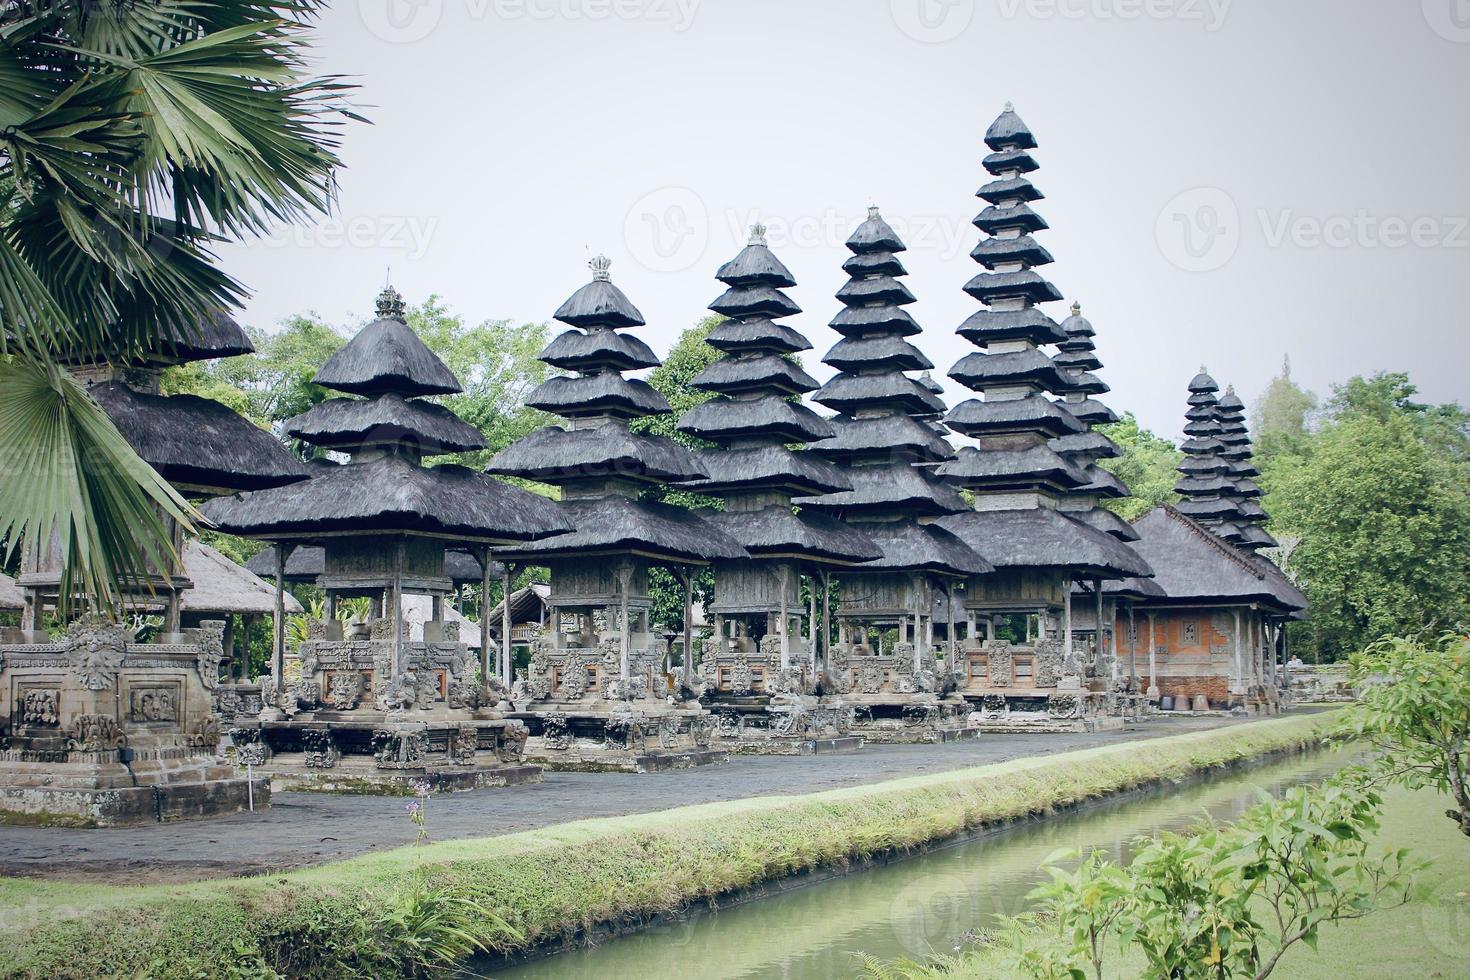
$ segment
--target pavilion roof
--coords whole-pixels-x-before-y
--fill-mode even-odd
[[[819,496],[798,498],[793,502],[800,507],[818,510],[848,520],[855,520],[894,515],[909,517],[955,513],[969,508],[964,499],[957,491],[932,477],[922,468],[902,462],[888,464],[853,466],[846,471],[853,489]]]
[[[857,571],[922,571],[959,576],[985,574],[995,570],[991,564],[955,534],[934,524],[922,524],[909,520],[864,524],[863,529],[882,550],[882,557],[858,566]]]
[[[1076,577],[1108,579],[1149,576],[1152,572],[1149,563],[1113,536],[1048,507],[1025,509],[972,511],[941,518],[937,523],[958,536],[997,568],[1048,568],[1067,569]]]
[[[0,573],[0,611],[7,611],[20,610],[24,608],[24,594],[13,578]]]
[[[613,476],[656,482],[676,482],[703,478],[709,475],[688,448],[665,437],[631,432],[625,424],[614,420],[595,427],[571,429],[549,426],[537,430],[498,453],[490,462],[486,472],[551,482]]]
[[[325,571],[325,549],[318,545],[299,545],[292,549],[286,561],[285,577],[287,581],[315,582]],[[445,550],[445,575],[457,585],[472,584],[477,585],[482,582],[482,565],[474,556],[460,550]],[[245,567],[253,574],[263,579],[274,580],[276,547],[270,545],[247,561]],[[498,577],[503,573],[504,565],[492,561],[491,577]]]
[[[283,447],[275,437],[217,401],[187,394],[165,396],[145,393],[118,382],[100,382],[89,387],[90,394],[141,458],[172,483],[234,491],[276,487],[306,479],[306,467]]]
[[[735,539],[686,508],[611,494],[603,497],[562,500],[560,510],[575,530],[530,543],[502,549],[499,553],[503,559],[542,561],[558,557],[589,558],[598,554],[640,554],[656,561],[695,564],[746,557],[747,552]]]
[[[284,428],[289,435],[325,449],[354,451],[366,446],[390,445],[415,449],[425,456],[479,450],[485,447],[484,434],[442,405],[417,399],[406,399],[396,393],[386,393],[374,398],[332,398],[287,421]]]
[[[406,322],[402,297],[390,285],[377,298],[377,318],[366,326],[326,361],[313,379],[314,383],[337,391],[366,396],[394,393],[406,397],[459,393],[462,389],[460,383],[439,357],[430,350]]]
[[[717,449],[698,451],[697,457],[707,476],[681,483],[683,488],[702,494],[716,494],[732,491],[766,490],[800,496],[851,489],[851,482],[843,470],[815,453],[793,451],[781,445],[738,449]]]
[[[810,560],[849,563],[863,562],[880,556],[884,552],[865,532],[828,516],[814,512],[794,513],[789,505],[774,504],[756,511],[700,511],[700,516],[734,540],[738,540],[752,557],[783,555],[797,555]]]

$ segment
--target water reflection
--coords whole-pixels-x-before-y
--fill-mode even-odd
[[[1293,785],[1320,780],[1345,764],[1342,753],[1324,753],[1277,763],[1176,789],[1112,802],[1009,830],[991,837],[727,909],[687,921],[495,973],[496,980],[649,980],[668,977],[734,978],[798,980],[851,976],[857,950],[885,959],[950,951],[964,934],[989,928],[998,915],[1012,915],[1024,910],[1026,894],[1045,877],[1039,864],[1057,848],[1105,848],[1119,860],[1127,860],[1126,841],[1143,834],[1184,829],[1204,818],[1229,821],[1255,802],[1261,789],[1276,794]]]

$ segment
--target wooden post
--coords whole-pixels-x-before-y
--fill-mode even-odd
[[[288,546],[282,541],[275,543],[276,554],[275,585],[273,620],[272,668],[274,689],[278,699],[284,695],[285,606],[284,601],[284,578]]]
[[[1070,661],[1073,653],[1071,583],[1067,582],[1064,587],[1063,616],[1062,630],[1063,634],[1063,652],[1065,661]]]
[[[954,597],[955,584],[953,580],[948,580],[946,584],[946,599],[948,622],[948,654],[947,658],[949,674],[953,675],[957,668],[956,661],[957,639],[956,635],[957,625],[953,601]]]
[[[1233,618],[1233,662],[1234,684],[1236,688],[1244,687],[1244,681],[1242,675],[1241,624],[1239,608],[1232,610]]]
[[[628,611],[629,593],[631,573],[631,568],[621,568],[618,573],[620,589],[621,647],[620,678],[625,684],[629,681],[630,675],[631,632]]]
[[[822,594],[821,669],[825,671],[829,664],[830,638],[830,573],[824,570],[821,575],[822,587]]]
[[[686,674],[692,676],[694,671],[692,633],[692,580],[694,576],[692,568],[687,568],[682,571],[683,597],[683,642],[684,646],[683,661],[683,667]]]
[[[1096,673],[1101,676],[1101,670],[1105,657],[1103,622],[1104,605],[1103,601],[1102,582],[1100,578],[1094,578],[1093,583],[1095,598],[1094,664]],[[1114,669],[1110,674],[1116,673]]]
[[[1148,651],[1150,684],[1147,690],[1148,697],[1158,697],[1160,692],[1158,680],[1156,653],[1157,652],[1155,618],[1155,613],[1151,610],[1147,615],[1149,636],[1148,641]]]
[[[1137,648],[1136,625],[1134,609],[1134,605],[1131,601],[1128,605],[1130,645],[1130,671],[1131,685],[1136,692],[1140,684],[1137,669]]]
[[[406,666],[403,662],[404,653],[403,640],[403,607],[402,577],[404,560],[404,542],[400,539],[395,543],[394,568],[391,589],[394,662],[395,676],[401,675]]]
[[[809,650],[808,655],[808,666],[814,677],[817,670],[817,641],[818,627],[817,598],[818,580],[816,575],[808,575],[809,592],[808,635]]]
[[[492,556],[492,551],[488,545],[481,549],[480,557],[482,565],[480,604],[480,676],[482,693],[488,694],[491,670],[490,649],[490,617],[491,609],[489,604]]]
[[[779,611],[779,617],[780,665],[783,672],[790,670],[790,658],[788,600],[788,591],[790,583],[790,566],[782,563],[778,577],[780,590]]]
[[[502,602],[501,672],[502,683],[509,687],[513,684],[512,640],[511,634],[512,620],[510,604],[513,581],[512,565],[506,562],[503,573]]]

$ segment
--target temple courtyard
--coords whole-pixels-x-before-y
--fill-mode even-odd
[[[1142,726],[1089,733],[1012,733],[938,745],[878,744],[855,751],[797,757],[740,756],[726,765],[652,773],[556,773],[513,792],[489,789],[433,797],[428,803],[428,828],[434,841],[509,834],[576,820],[654,812],[674,807],[763,796],[795,795],[876,783],[907,776],[948,771],[1093,747],[1237,725],[1248,719],[1220,716],[1163,716]],[[235,814],[214,819],[109,829],[7,827],[0,837],[0,876],[127,884],[179,882],[271,872],[323,863],[412,844],[416,836],[402,797],[285,792],[273,795],[269,811]]]

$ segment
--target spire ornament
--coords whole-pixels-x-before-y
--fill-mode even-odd
[[[767,227],[764,223],[756,222],[751,226],[748,244],[754,246],[768,246],[767,235]]]
[[[602,253],[590,259],[587,266],[593,271],[593,281],[606,282],[611,282],[610,271],[611,260]]]
[[[406,322],[405,305],[402,295],[390,285],[386,285],[376,299],[376,311],[379,319],[391,319]]]

